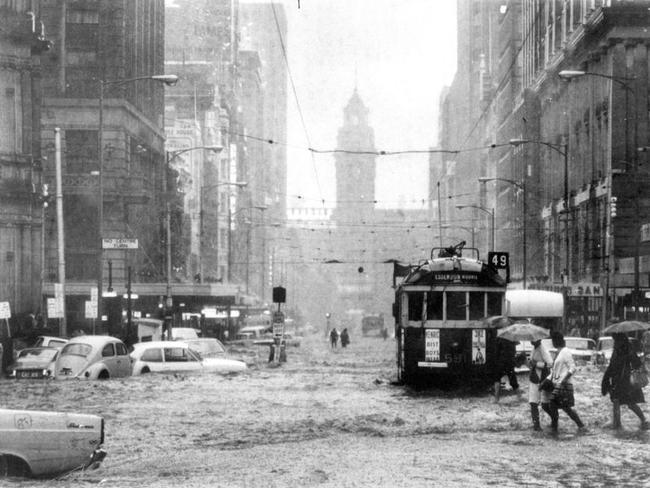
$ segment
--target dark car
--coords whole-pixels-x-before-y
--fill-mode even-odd
[[[35,347],[22,349],[18,354],[14,362],[7,369],[7,373],[10,378],[21,379],[40,379],[52,377],[54,372],[54,365],[59,353],[60,349],[55,347]]]

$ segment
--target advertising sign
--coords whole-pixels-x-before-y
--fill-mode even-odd
[[[486,333],[485,329],[472,329],[472,364],[485,364],[486,348]]]
[[[440,329],[425,329],[425,361],[430,362],[435,362],[440,361]]]
[[[48,318],[62,318],[63,316],[61,303],[60,299],[56,298],[47,298],[47,314]]]

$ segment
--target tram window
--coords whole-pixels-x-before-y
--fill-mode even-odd
[[[429,292],[427,295],[427,320],[443,320],[443,292]]]
[[[477,320],[483,318],[485,315],[485,292],[469,292],[469,320]]]
[[[503,295],[502,293],[487,293],[487,316],[491,316],[502,315],[502,311]]]
[[[466,298],[466,292],[447,292],[446,295],[447,299],[446,310],[447,311],[446,318],[448,320],[466,320],[466,311],[467,307]]]
[[[409,309],[408,317],[410,321],[422,321],[422,312],[424,292],[414,292],[408,294],[408,311]]]

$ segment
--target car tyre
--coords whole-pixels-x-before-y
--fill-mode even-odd
[[[108,371],[107,370],[103,370],[99,373],[98,378],[100,380],[106,380],[110,378],[110,375]]]
[[[149,368],[145,366],[145,367],[142,368],[141,373],[142,374],[147,374],[151,372]]]

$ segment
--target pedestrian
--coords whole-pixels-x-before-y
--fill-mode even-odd
[[[550,395],[549,412],[548,412],[551,417],[551,429],[553,433],[557,433],[558,429],[559,413],[560,408],[577,424],[579,432],[587,429],[577,413],[573,408],[575,404],[572,377],[575,372],[575,364],[570,350],[566,348],[564,337],[559,331],[552,334],[552,344],[557,350],[557,354],[553,365],[551,377],[553,388]]]
[[[349,334],[347,328],[344,328],[340,335],[341,343],[341,345],[344,349],[350,343],[350,339]]]
[[[382,327],[381,331],[381,335],[384,340],[386,340],[388,337],[388,329],[386,327]]]
[[[629,340],[625,334],[613,333],[614,346],[611,359],[602,379],[601,390],[603,396],[609,393],[613,406],[613,416],[612,427],[616,429],[621,428],[620,405],[626,405],[640,420],[640,429],[647,430],[649,426],[644,414],[638,404],[646,402],[641,387],[634,387],[630,382],[630,373],[632,369],[638,369],[643,367],[641,360],[632,349]]]
[[[338,342],[339,334],[336,328],[335,327],[331,330],[330,335],[330,340],[331,348],[336,348]]]
[[[516,346],[514,342],[498,337],[496,343],[496,358],[493,378],[494,384],[494,402],[498,403],[500,395],[501,385],[501,381],[504,376],[507,376],[511,387],[514,392],[519,392],[519,384],[514,370],[515,366]]]
[[[553,360],[541,340],[531,341],[533,348],[529,362],[530,373],[529,378],[529,400],[531,416],[533,423],[533,427],[535,431],[541,431],[539,408],[540,403],[544,411],[550,416],[550,393],[539,388],[540,383],[550,374],[550,369],[553,364]]]

